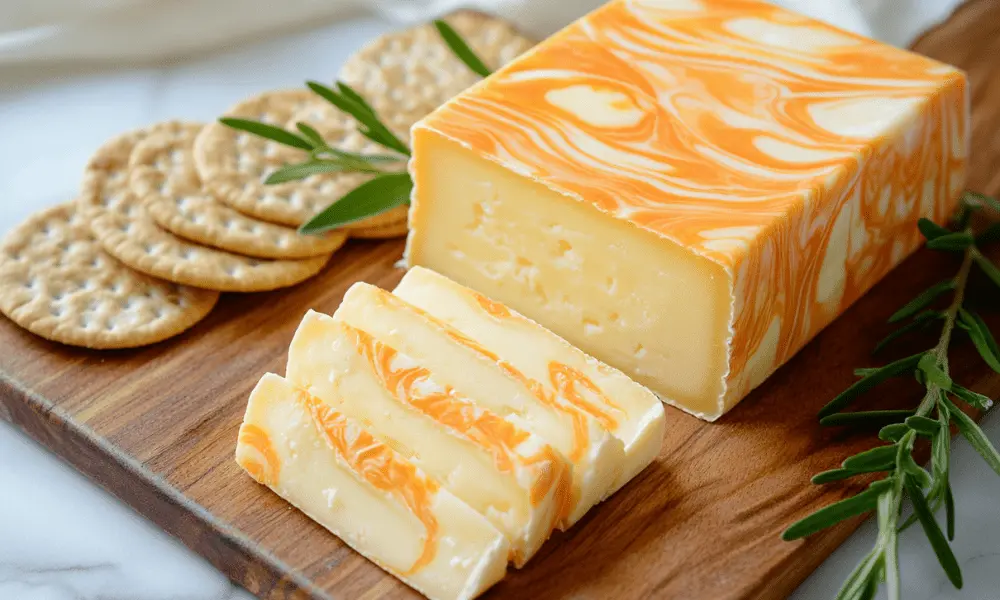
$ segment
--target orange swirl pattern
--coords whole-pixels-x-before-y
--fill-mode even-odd
[[[379,295],[386,302],[398,308],[412,310],[446,334],[455,342],[471,350],[480,356],[495,363],[504,374],[522,384],[540,402],[570,417],[574,428],[574,445],[568,457],[573,462],[580,461],[590,444],[586,418],[588,414],[596,419],[609,431],[617,428],[618,423],[612,414],[577,395],[565,396],[549,392],[541,382],[527,376],[508,362],[445,322],[436,318],[417,307],[410,305],[388,293],[384,293]],[[586,380],[590,387],[597,388],[582,372],[577,374]],[[567,367],[553,361],[558,367]]]
[[[411,575],[429,564],[435,557],[438,545],[438,523],[431,508],[432,501],[439,488],[437,482],[425,476],[411,463],[396,456],[390,447],[380,442],[364,430],[348,422],[345,416],[302,388],[297,388],[297,401],[308,410],[318,430],[331,449],[338,453],[357,474],[374,487],[395,496],[408,507],[425,528],[425,536],[421,554],[403,575]]]
[[[491,412],[482,409],[450,388],[437,386],[426,368],[418,366],[397,366],[397,360],[401,355],[394,349],[376,340],[367,333],[344,324],[356,349],[366,360],[382,386],[399,402],[411,406],[489,452],[497,468],[502,472],[513,473],[515,464],[529,466],[539,466],[542,474],[532,485],[530,501],[536,506],[554,491],[557,506],[553,523],[570,514],[573,504],[571,473],[562,458],[549,445],[544,445],[533,455],[525,456],[516,449],[530,439],[530,433],[521,430],[512,423]]]
[[[253,448],[263,463],[249,456],[240,456],[240,464],[257,482],[272,487],[278,484],[280,477],[281,468],[280,461],[268,435],[262,428],[252,424],[243,424],[240,429],[238,437],[238,443],[245,447]]]
[[[968,140],[968,91],[963,73],[935,61],[869,40],[757,0],[615,0],[560,32],[417,125],[454,140],[478,154],[561,193],[678,244],[726,269],[733,291],[729,371],[724,403],[728,409],[922,243],[915,226],[920,216],[942,222],[951,212],[964,185]]]

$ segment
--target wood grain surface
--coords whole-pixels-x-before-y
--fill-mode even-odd
[[[0,417],[11,421],[259,596],[272,599],[411,599],[417,596],[241,472],[232,458],[239,425],[250,389],[265,371],[282,372],[291,335],[307,308],[333,312],[350,283],[360,280],[391,288],[402,274],[392,266],[402,251],[401,241],[382,243],[352,242],[319,278],[290,290],[265,294],[226,296],[209,318],[179,338],[137,351],[93,352],[59,346],[34,337],[0,317]],[[818,427],[815,411],[853,380],[852,368],[873,363],[868,351],[887,331],[884,319],[913,294],[955,271],[955,259],[922,251],[903,265],[720,422],[709,425],[668,407],[668,431],[659,460],[565,534],[555,535],[525,569],[512,572],[487,598],[640,598],[729,599],[785,598],[858,524],[856,520],[803,541],[787,544],[778,538],[784,527],[811,511],[857,491],[849,486],[811,486],[808,477],[871,445],[874,437]],[[967,69],[972,77],[975,129],[970,187],[989,193],[1000,192],[1000,10],[1000,0],[974,0],[917,43],[917,50]],[[1000,377],[991,376],[967,344],[954,353],[953,366],[958,381],[994,397],[1000,396]],[[884,387],[865,401],[874,406],[910,406],[920,397],[919,387],[905,383]],[[976,279],[990,322],[997,326],[1000,297]]]

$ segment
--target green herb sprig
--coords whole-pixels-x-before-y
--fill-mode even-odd
[[[889,323],[906,323],[883,340],[874,348],[876,353],[909,333],[940,323],[941,329],[937,344],[929,350],[877,367],[856,370],[859,380],[824,406],[819,413],[821,425],[877,426],[884,444],[846,459],[839,468],[815,475],[812,483],[822,485],[869,473],[884,473],[883,477],[856,495],[823,508],[789,527],[782,536],[786,540],[795,540],[815,533],[846,519],[875,511],[879,532],[873,548],[850,575],[837,596],[837,600],[871,600],[881,583],[886,583],[889,600],[901,600],[898,558],[898,533],[919,522],[946,575],[957,589],[963,586],[962,572],[949,544],[955,537],[955,506],[949,478],[952,424],[1000,476],[1000,455],[976,423],[959,408],[962,403],[982,412],[990,409],[994,400],[957,384],[949,374],[948,354],[956,331],[966,333],[982,358],[995,372],[1000,373],[1000,348],[983,319],[966,306],[967,284],[975,266],[1000,288],[1000,269],[981,252],[983,245],[1000,240],[1000,223],[995,223],[977,237],[969,226],[972,214],[989,207],[1000,214],[1000,201],[980,194],[966,193],[952,230],[921,219],[919,227],[931,249],[962,254],[961,266],[954,277],[931,286],[893,314]],[[866,393],[892,378],[913,375],[925,388],[925,395],[914,410],[842,411]],[[931,457],[929,472],[916,463],[912,453],[918,439],[930,441]],[[905,498],[912,504],[913,514],[907,521],[900,523]],[[933,515],[943,506],[947,515],[944,533]],[[950,293],[948,305],[939,311],[929,308]]]
[[[286,165],[271,173],[265,180],[265,184],[278,184],[326,173],[359,173],[373,175],[371,179],[363,183],[332,203],[298,229],[303,234],[318,234],[377,215],[402,205],[408,205],[413,183],[407,171],[400,165],[411,155],[410,148],[391,131],[361,95],[345,83],[339,81],[332,88],[310,80],[306,85],[312,91],[357,121],[360,133],[394,154],[362,154],[343,151],[327,144],[318,131],[306,123],[298,122],[294,132],[272,125],[247,119],[221,118],[221,124],[280,144],[308,152],[308,158],[301,162]],[[470,70],[484,77],[490,75],[490,70],[453,28],[444,21],[438,19],[434,24],[445,43]]]

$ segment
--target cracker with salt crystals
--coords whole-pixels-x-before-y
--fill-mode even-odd
[[[303,122],[317,130],[327,144],[339,150],[360,154],[393,155],[391,152],[361,134],[352,119],[331,104],[324,104],[309,107],[295,114],[287,124],[287,129],[294,130],[297,123]],[[362,229],[366,230],[391,226],[396,227],[407,220],[408,206],[400,206],[356,222],[345,224],[342,229],[352,232]],[[333,185],[330,189],[330,197],[326,199],[328,205],[345,195],[363,183],[372,179],[373,175],[361,173],[338,173],[329,176]],[[401,156],[399,162],[376,162],[378,168],[385,171],[402,171],[406,169],[405,157]]]
[[[365,46],[346,61],[339,74],[340,79],[352,87],[369,102],[386,125],[403,140],[408,140],[410,127],[444,103],[480,80],[480,76],[470,70],[446,45],[432,22],[401,31],[383,35]],[[533,46],[534,42],[518,33],[505,21],[472,11],[459,11],[444,18],[492,71],[509,62]]]
[[[187,242],[158,227],[128,186],[128,160],[136,144],[153,135],[183,136],[196,125],[163,124],[127,133],[104,144],[94,155],[86,168],[79,205],[89,220],[95,234],[107,252],[130,267],[147,274],[177,283],[222,291],[250,292],[271,290],[296,284],[318,273],[329,259],[329,255],[297,260],[265,260],[246,257]]]
[[[345,174],[335,173],[313,175],[302,180],[270,185],[263,183],[269,175],[287,164],[299,163],[309,158],[307,152],[270,141],[249,133],[234,130],[220,123],[210,123],[197,138],[194,148],[195,163],[206,188],[218,199],[238,211],[255,218],[297,228],[345,193]],[[230,108],[225,116],[254,120],[281,127],[286,126],[300,110],[320,109],[327,102],[309,90],[285,90],[269,92],[253,97]],[[349,130],[355,128],[351,117],[337,112],[336,117],[322,126],[327,136],[339,129]]]
[[[61,343],[97,349],[130,348],[156,343],[185,331],[207,315],[218,300],[218,292],[169,283],[134,271],[106,254],[74,204],[63,204],[36,214],[8,234],[0,248],[0,311],[20,326],[42,337]]]
[[[129,159],[131,190],[142,202],[149,214],[160,227],[178,236],[197,243],[248,256],[277,259],[306,258],[330,254],[344,244],[347,238],[344,232],[333,232],[316,236],[301,235],[294,229],[251,218],[219,202],[204,189],[193,160],[193,145],[198,132],[192,130],[176,135],[153,135],[136,144]]]

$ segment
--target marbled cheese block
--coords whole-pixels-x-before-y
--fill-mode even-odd
[[[392,293],[428,314],[447,323],[477,343],[491,350],[500,360],[537,382],[546,394],[562,398],[596,417],[609,432],[622,441],[626,462],[611,492],[616,491],[651,463],[660,451],[665,429],[664,408],[655,395],[620,372],[587,355],[551,332],[507,307],[428,269],[413,267],[406,275]]]
[[[401,352],[429,370],[438,383],[487,410],[512,419],[556,449],[572,467],[571,499],[559,519],[558,528],[566,529],[580,519],[589,509],[613,492],[625,462],[623,443],[606,429],[599,418],[561,396],[549,393],[542,384],[499,358],[496,351],[476,342],[453,327],[386,291],[359,281],[348,290],[334,318]],[[526,347],[534,342],[526,337],[522,342]]]
[[[287,378],[344,414],[363,423],[367,432],[408,458],[450,492],[483,515],[509,539],[515,566],[523,566],[548,538],[561,517],[570,509],[572,473],[570,465],[556,450],[512,420],[476,405],[473,400],[436,381],[434,373],[421,363],[363,331],[311,310],[301,322],[289,350]]]
[[[453,100],[414,127],[411,169],[415,180],[407,254],[410,265],[424,265],[513,308],[654,390],[665,400],[711,421],[725,413],[922,243],[916,225],[920,216],[944,222],[964,187],[968,139],[968,93],[965,75],[950,66],[869,40],[756,0],[615,0],[578,21]]]
[[[509,548],[506,538],[481,515],[440,486],[405,457],[367,433],[358,421],[353,420],[302,388],[278,376],[267,373],[252,392],[238,439],[236,461],[255,479],[277,493],[364,556],[431,599],[440,600],[472,599],[486,590],[505,575]]]

